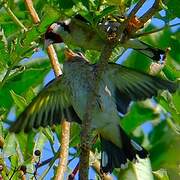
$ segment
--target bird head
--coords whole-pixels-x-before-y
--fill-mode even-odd
[[[45,34],[45,48],[49,46],[50,44],[59,43],[64,43],[64,41],[62,37],[67,36],[70,32],[69,25],[70,21],[68,18],[68,20],[52,23],[47,29],[46,33]]]

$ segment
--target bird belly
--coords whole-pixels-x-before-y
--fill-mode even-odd
[[[91,128],[97,131],[100,135],[104,137],[118,146],[121,147],[120,135],[119,130],[119,117],[116,105],[114,100],[111,94],[111,90],[108,89],[107,85],[102,82],[104,81],[102,81],[99,86],[100,87],[99,92],[96,97],[92,107],[91,114]],[[89,93],[93,91],[91,86],[87,81],[83,83],[81,78],[81,84],[76,82],[75,84],[76,84],[80,85],[74,89],[73,92],[73,98],[72,100],[74,109],[82,121],[84,119],[85,114],[87,111],[87,103],[89,103]]]

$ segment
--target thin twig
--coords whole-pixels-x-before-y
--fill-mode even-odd
[[[100,164],[99,160],[95,157],[95,155],[91,150],[90,152],[90,159],[91,159],[95,160],[92,162],[92,167],[99,175],[102,180],[113,180],[113,178],[108,174],[102,173],[100,168]]]
[[[25,0],[25,5],[26,3],[27,9],[28,9],[34,23],[37,24],[40,22],[39,16],[38,15],[35,9],[34,9],[32,0]]]
[[[56,153],[55,153],[53,158],[50,160],[49,158],[50,161],[47,168],[43,171],[43,174],[39,177],[37,178],[40,180],[44,180],[46,175],[47,175],[48,171],[50,170],[54,163],[57,159],[59,155],[60,149],[60,147]],[[47,162],[42,163],[45,165]]]
[[[65,120],[65,119],[61,121],[61,129],[62,127],[61,134],[61,149],[59,157],[61,160],[60,162],[59,160],[59,165],[57,171],[57,173],[55,177],[56,180],[63,179],[64,177],[64,173],[65,173],[68,161],[69,140],[70,134],[70,123],[66,121]],[[48,55],[50,59],[52,67],[56,76],[56,77],[61,75],[62,74],[56,53],[52,45],[50,45],[47,49]],[[40,20],[33,6],[33,4],[32,0],[25,0],[25,3],[30,13],[34,23],[36,23],[40,22]]]
[[[167,24],[161,28],[155,29],[151,31],[147,32],[143,32],[135,34],[130,37],[134,38],[138,38],[142,36],[146,36],[151,34],[159,32],[165,29],[170,28],[177,26],[179,26],[180,24],[180,23],[175,23],[177,24],[173,24],[171,25]]]
[[[145,1],[146,0],[139,0],[135,6],[131,11],[128,16],[119,28],[118,30],[118,34],[120,38],[121,36],[119,35],[121,35],[123,31],[127,28],[129,23],[135,16],[135,15],[138,11],[143,5]],[[129,39],[129,36],[123,36],[125,37],[121,38],[121,43],[122,43],[127,40],[128,37]],[[135,29],[134,29],[133,32],[137,30]]]
[[[13,67],[9,67],[5,74],[5,75],[0,83],[0,89],[3,87],[6,82],[6,81],[8,78],[11,72],[12,68]]]
[[[68,180],[74,180],[77,173],[79,169],[79,162],[78,162],[73,171],[68,177]]]
[[[55,180],[59,180],[64,179],[64,174],[66,170],[68,162],[69,145],[70,129],[70,123],[64,119],[63,119],[61,123],[62,132],[61,133],[61,149],[59,157],[60,160],[59,163],[57,170],[56,177],[55,175]]]
[[[4,3],[3,6],[14,22],[19,26],[25,31],[27,31],[27,29],[15,15],[10,8],[9,8],[7,3]]]
[[[53,45],[51,45],[47,47],[47,51],[51,64],[52,67],[56,76],[60,76],[62,73],[58,60],[58,57],[57,56],[54,48]]]
[[[89,95],[89,102],[86,107],[86,112],[84,116],[82,125],[81,144],[81,149],[80,162],[80,166],[79,179],[83,180],[87,180],[88,178],[89,159],[89,155],[91,143],[91,138],[90,134],[91,130],[91,126],[92,110],[95,105],[96,101],[95,102],[99,89],[99,83],[101,79],[102,74],[104,71],[110,57],[111,56],[114,45],[114,42],[107,42],[102,51],[101,54],[97,70],[96,75],[96,79],[92,82],[94,89]]]
[[[142,6],[146,0],[139,0],[135,6],[129,14],[128,17],[127,21],[130,21],[128,20],[132,19]]]
[[[26,180],[26,178],[25,173],[21,170],[20,169],[21,180]]]
[[[153,5],[144,15],[139,18],[140,22],[145,23],[150,19],[151,19],[154,14],[159,10],[160,0],[155,0]]]

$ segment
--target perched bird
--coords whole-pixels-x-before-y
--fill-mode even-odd
[[[176,83],[169,81],[140,72],[134,70],[123,66],[112,63],[109,63],[102,75],[99,86],[99,90],[96,96],[95,104],[92,108],[92,117],[91,127],[99,134],[101,141],[101,168],[103,172],[112,172],[114,168],[122,168],[126,167],[128,161],[136,160],[137,155],[141,158],[147,158],[148,153],[144,148],[139,145],[127,135],[120,125],[120,119],[119,112],[125,114],[131,101],[137,101],[142,100],[156,96],[159,90],[168,90],[173,93],[176,89]],[[44,127],[59,124],[60,119],[66,118],[67,120],[76,122],[81,124],[84,116],[89,99],[88,93],[94,90],[92,83],[96,77],[96,73],[98,66],[97,64],[90,64],[82,54],[73,52],[67,49],[65,53],[67,58],[63,66],[63,74],[58,78],[51,81],[32,101],[13,124],[10,128],[10,131],[17,133],[21,131],[28,132],[41,126]]]
[[[82,15],[77,14],[77,15],[67,20],[59,22],[56,22],[50,25],[47,30],[45,34],[45,46],[47,46],[54,43],[61,43],[63,42],[68,45],[70,44],[73,45],[86,49],[91,50],[95,50],[100,51],[104,47],[105,41],[103,38],[103,35],[112,32],[116,33],[118,29],[118,26],[122,26],[120,22],[108,20],[102,23],[102,22],[98,24],[99,29],[104,33],[99,33],[94,29],[92,27],[88,21],[81,16]],[[151,46],[137,39],[130,39],[122,43],[120,41],[120,45],[121,45],[125,48],[131,48],[145,55],[155,61],[159,61],[159,62],[163,61],[164,55],[165,55],[165,51]]]

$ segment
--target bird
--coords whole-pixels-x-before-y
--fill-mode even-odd
[[[91,129],[99,135],[101,143],[101,158],[100,162],[102,171],[106,173],[112,172],[114,168],[126,168],[129,161],[136,161],[138,157],[143,159],[148,156],[148,151],[128,136],[121,126],[121,118],[120,113],[125,115],[128,111],[128,107],[132,101],[141,101],[156,96],[159,90],[167,90],[170,92],[175,92],[177,88],[177,83],[173,81],[165,80],[159,77],[152,76],[115,63],[108,63],[103,72],[99,84],[99,88],[95,96],[95,104],[92,108]],[[60,120],[64,119],[64,118],[71,122],[82,124],[83,118],[85,114],[87,104],[89,101],[88,96],[90,92],[94,91],[93,82],[96,79],[98,64],[91,64],[82,53],[76,53],[66,48],[65,53],[66,60],[63,65],[63,74],[48,83],[39,93],[12,124],[9,129],[10,132],[18,133],[22,131],[27,133],[40,127],[53,126],[60,123]]]
[[[73,45],[82,48],[86,50],[92,50],[101,51],[106,43],[105,39],[103,35],[106,34],[113,33],[117,33],[118,27],[121,26],[121,22],[119,22],[112,20],[107,19],[109,20],[103,22],[99,22],[97,27],[100,31],[100,33],[95,29],[92,26],[86,19],[79,14],[76,14],[75,16],[69,19],[62,21],[55,22],[50,25],[45,33],[45,47],[46,47],[51,44],[58,43],[64,43],[67,45]],[[131,38],[121,43],[120,41],[120,45],[125,48],[131,48],[143,54],[148,57],[154,61],[163,63],[162,62],[164,59],[166,52],[163,50],[152,46],[136,38]],[[127,34],[126,30],[122,33]]]

